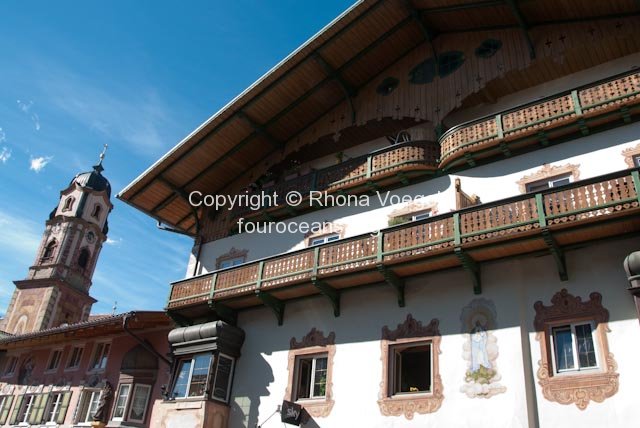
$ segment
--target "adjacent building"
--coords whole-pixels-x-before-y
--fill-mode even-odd
[[[103,176],[102,159],[91,171],[78,174],[60,194],[59,200],[46,223],[45,230],[33,265],[29,269],[26,280],[15,281],[16,288],[1,327],[4,333],[0,338],[0,426],[62,427],[95,426],[150,427],[150,414],[154,402],[160,399],[166,386],[171,362],[168,358],[167,334],[175,324],[161,311],[142,311],[108,315],[89,315],[94,301],[89,293],[95,268],[102,245],[106,241],[108,230],[108,216],[112,208],[110,182]]]
[[[173,282],[166,313],[181,326],[168,334],[174,361],[166,399],[153,406],[153,427],[278,427],[282,402],[298,403],[310,417],[305,426],[413,427],[418,426],[484,427],[637,426],[638,347],[640,331],[623,264],[626,255],[638,249],[639,213],[640,105],[640,8],[632,1],[457,1],[359,1],[184,139],[120,193],[119,198],[175,230],[195,238],[186,277]],[[283,415],[296,420],[296,405]]]

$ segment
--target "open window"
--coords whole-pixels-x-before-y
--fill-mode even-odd
[[[82,390],[76,413],[76,422],[80,424],[89,424],[93,422],[93,418],[99,406],[101,395],[101,390],[97,388],[85,388]]]
[[[72,196],[70,196],[66,198],[62,209],[62,212],[66,212],[72,210],[75,200],[76,199]]]
[[[102,206],[99,204],[95,204],[92,211],[91,215],[94,219],[99,220],[100,220],[100,216],[102,211]]]
[[[335,353],[335,333],[331,332],[326,337],[323,332],[314,328],[298,342],[295,338],[291,339],[290,345],[288,370],[290,375],[284,399],[288,401],[295,401],[302,405],[309,414],[314,417],[327,417],[333,408],[332,387],[333,360]]]
[[[46,394],[47,398],[45,402],[42,402],[43,416],[38,423],[46,423],[47,425],[54,424],[60,424],[64,423],[71,396],[71,391],[55,391],[49,394]]]
[[[57,370],[60,364],[60,363],[62,356],[62,349],[54,349],[51,353],[50,357],[47,364],[46,371],[48,372],[52,372]]]
[[[381,412],[385,416],[396,416],[403,415],[409,419],[413,417],[414,411],[423,414],[438,411],[444,399],[442,381],[439,374],[439,349],[441,337],[438,328],[438,320],[434,319],[424,327],[421,322],[416,320],[409,314],[406,320],[393,331],[385,326],[382,331],[381,349],[382,353],[382,380],[378,404]]]
[[[16,356],[9,356],[5,365],[3,373],[3,377],[7,377],[11,376],[15,373],[17,366],[18,361],[18,357]]]
[[[71,351],[66,365],[65,370],[69,370],[78,369],[80,366],[84,348],[81,346],[74,346]]]
[[[221,321],[217,321],[199,325],[174,329],[169,334],[169,340],[176,363],[173,368],[172,381],[166,398],[170,400],[177,400],[191,398],[211,399],[227,403],[229,402],[235,363],[244,339],[244,331]],[[225,336],[225,341],[218,341],[219,335]]]
[[[566,404],[576,404],[579,409],[584,410],[591,400],[601,402],[618,391],[618,378],[617,367],[613,355],[609,352],[607,338],[609,313],[602,305],[602,296],[598,293],[591,293],[589,300],[583,302],[581,298],[570,294],[564,289],[552,296],[551,306],[545,306],[540,300],[533,305],[536,312],[534,324],[537,332],[536,338],[540,343],[540,351],[541,359],[539,363],[538,378],[544,397],[548,400]]]
[[[89,262],[90,254],[89,250],[85,248],[84,248],[80,250],[80,253],[77,262],[78,266],[84,271],[87,267]]]

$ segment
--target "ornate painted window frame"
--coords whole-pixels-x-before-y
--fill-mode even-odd
[[[572,178],[572,182],[579,180],[580,175],[579,164],[568,164],[562,165],[553,165],[545,164],[537,171],[531,174],[526,175],[519,180],[517,182],[520,192],[523,194],[527,193],[527,185],[533,183],[554,177],[569,174]]]
[[[628,168],[633,168],[636,166],[634,162],[634,157],[640,156],[640,144],[639,144],[634,147],[630,147],[626,149],[625,149],[620,153],[624,156],[624,160]]]
[[[415,201],[409,203],[402,207],[394,210],[388,215],[388,220],[390,225],[412,221],[412,216],[429,212],[431,216],[438,215],[438,206],[437,202],[430,201],[426,202]]]
[[[225,261],[234,259],[239,258],[243,258],[243,263],[247,261],[248,251],[247,249],[239,250],[234,247],[232,247],[228,252],[223,254],[216,259],[216,269],[220,269],[221,264]]]
[[[381,352],[382,374],[378,403],[382,416],[395,416],[404,415],[406,419],[413,419],[415,413],[423,414],[432,413],[439,409],[444,398],[442,381],[439,371],[439,360],[441,336],[438,328],[439,320],[434,318],[427,326],[423,326],[421,322],[414,319],[411,314],[408,314],[406,320],[400,324],[392,332],[386,325],[382,329]],[[390,349],[399,344],[421,343],[428,342],[432,348],[432,391],[428,393],[405,394],[392,396],[389,395],[390,376],[389,370],[390,364]]]
[[[331,332],[325,337],[323,332],[318,330],[315,327],[298,342],[293,336],[290,341],[290,349],[288,357],[288,381],[284,399],[288,401],[293,401],[294,385],[296,378],[296,360],[303,356],[319,354],[327,354],[327,367],[326,394],[324,398],[298,400],[297,403],[301,405],[311,417],[327,417],[330,413],[333,407],[334,403],[332,391],[333,362],[335,354],[335,333]]]
[[[536,338],[540,343],[541,358],[537,375],[544,396],[547,400],[557,402],[561,404],[574,404],[581,410],[586,409],[590,401],[601,402],[615,394],[618,390],[619,382],[616,362],[613,355],[609,350],[607,338],[609,314],[608,310],[602,306],[602,297],[600,293],[594,292],[589,295],[589,300],[585,302],[578,296],[571,295],[565,288],[552,297],[550,306],[546,306],[539,300],[534,305],[536,316],[534,322],[534,326],[537,332]],[[553,373],[553,356],[551,350],[551,343],[552,327],[582,321],[593,321],[596,325],[596,329],[592,333],[597,343],[599,368],[592,370],[558,374]]]

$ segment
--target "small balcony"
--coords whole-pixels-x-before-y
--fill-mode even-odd
[[[190,318],[216,313],[233,313],[239,309],[263,304],[273,308],[281,323],[286,300],[320,293],[330,299],[336,315],[340,312],[339,297],[342,289],[379,283],[395,288],[400,306],[404,305],[404,278],[423,273],[459,266],[469,273],[470,285],[478,295],[482,288],[479,267],[482,262],[520,254],[547,252],[552,255],[555,262],[549,269],[556,269],[564,281],[570,273],[566,269],[563,250],[567,246],[592,240],[623,235],[640,230],[639,201],[640,176],[636,168],[576,182],[568,185],[479,205],[382,230],[378,233],[362,235],[268,258],[173,283],[167,307],[170,314]]]
[[[369,191],[376,186],[390,186],[397,183],[407,184],[412,178],[423,175],[436,173],[439,148],[437,142],[421,141],[413,141],[396,145],[376,151],[365,156],[356,157],[342,163],[272,185],[261,189],[267,194],[277,194],[282,196],[292,191],[296,191],[308,196],[311,191],[320,191],[331,193],[343,191],[355,194]],[[291,215],[286,206],[279,205],[270,207],[263,207],[258,210],[252,210],[248,207],[236,207],[232,213],[233,218],[243,217],[249,220],[260,218],[273,219]],[[305,204],[301,204],[297,209],[303,208]]]
[[[498,156],[510,156],[513,151],[521,151],[529,146],[543,146],[581,136],[619,124],[629,123],[640,105],[640,74],[637,70],[631,73],[620,75],[570,91],[491,116],[478,119],[452,128],[440,137],[441,152],[439,168],[445,170],[458,166],[475,166],[477,161]]]

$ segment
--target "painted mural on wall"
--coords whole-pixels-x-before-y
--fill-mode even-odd
[[[471,398],[479,397],[487,398],[506,391],[506,387],[500,384],[501,376],[497,367],[498,348],[497,339],[492,332],[496,327],[496,309],[493,301],[478,297],[463,308],[460,318],[462,325],[462,330],[465,340],[463,347],[463,357],[467,363],[467,367],[461,391]]]

